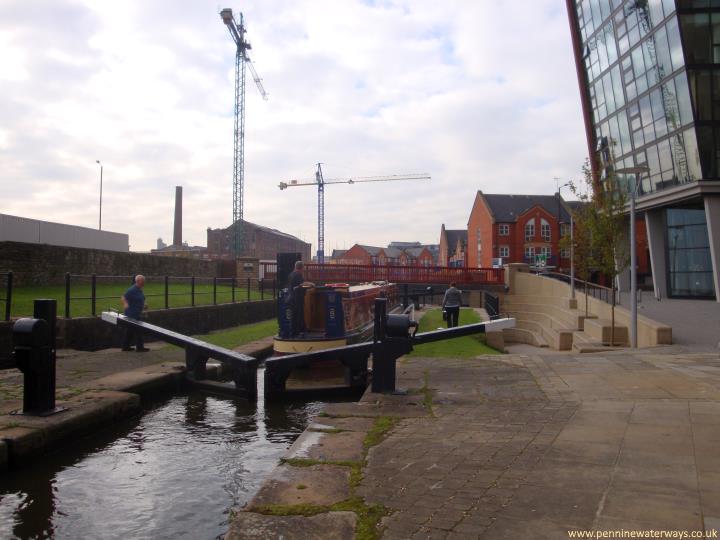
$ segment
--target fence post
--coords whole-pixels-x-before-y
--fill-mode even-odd
[[[213,277],[213,305],[217,305],[217,277]]]
[[[272,282],[272,286],[273,298],[274,300],[276,297],[276,278],[273,278]]]
[[[260,281],[260,288],[261,300],[264,300],[264,278],[261,278]]]
[[[195,277],[191,275],[191,306],[194,307],[195,305]]]
[[[91,312],[92,316],[96,316],[96,274],[92,274],[91,277]]]
[[[235,293],[236,283],[236,279],[237,278],[233,277],[231,279],[231,302],[234,303],[235,303]]]
[[[164,301],[165,309],[169,309],[169,278],[166,274],[166,276],[164,276]]]
[[[247,300],[249,303],[250,299],[250,287],[251,281],[249,277],[247,279]]]
[[[70,273],[66,273],[65,276],[65,318],[70,318],[70,282],[71,278]]]
[[[9,271],[7,274],[7,284],[6,297],[5,316],[5,320],[8,321],[10,320],[11,308],[12,299],[13,279],[13,272]]]

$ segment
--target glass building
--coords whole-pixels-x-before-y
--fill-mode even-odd
[[[638,176],[617,174],[619,180],[633,186],[639,179],[637,204],[648,238],[653,284],[657,296],[720,298],[720,136],[720,0],[566,0],[569,16],[589,153],[599,157],[603,171],[596,171],[601,178],[609,169],[648,168]]]

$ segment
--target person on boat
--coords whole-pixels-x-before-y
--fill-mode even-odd
[[[445,292],[442,304],[442,308],[446,313],[447,327],[450,328],[458,326],[459,320],[459,313],[462,302],[461,291],[456,288],[456,284],[454,281]]]
[[[288,285],[288,289],[291,295],[293,316],[292,325],[292,334],[297,335],[305,332],[304,315],[304,300],[306,288],[315,286],[314,284],[305,280],[303,273],[304,265],[302,261],[295,261],[294,269],[289,276]]]

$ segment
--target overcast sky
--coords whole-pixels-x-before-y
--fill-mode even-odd
[[[222,3],[199,0],[2,0],[0,12],[0,213],[91,227],[98,226],[99,160],[104,164],[103,229],[128,233],[132,251],[153,249],[157,238],[172,240],[174,186],[184,187],[184,239],[195,245],[206,245],[206,228],[228,227],[232,218],[233,85],[234,45],[218,14],[222,7],[244,12],[253,61],[270,98],[263,102],[248,72],[245,161],[245,219],[302,237],[317,246],[317,190],[310,186],[279,191],[278,182],[313,177],[316,162],[322,162],[326,178],[427,172],[433,180],[329,186],[326,190],[326,252],[358,242],[383,246],[392,240],[438,242],[440,226],[465,228],[476,190],[492,193],[549,194],[555,192],[555,178],[578,178],[586,151],[565,3],[559,0],[373,1],[335,0],[256,0]]]

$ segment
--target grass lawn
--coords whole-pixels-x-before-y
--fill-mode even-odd
[[[484,333],[471,336],[466,336],[438,342],[415,346],[413,352],[408,356],[427,357],[444,357],[467,358],[490,354],[501,354],[500,352],[486,345]],[[446,323],[442,319],[442,310],[438,308],[427,311],[420,321],[418,332],[424,332],[446,327]],[[459,319],[460,326],[482,321],[479,316],[472,308],[461,308]]]
[[[46,287],[13,287],[11,317],[32,316],[34,299],[57,299],[58,317],[65,316],[65,286],[50,286]],[[124,281],[111,283],[98,283],[96,289],[96,312],[98,316],[102,311],[110,309],[121,309],[120,296],[129,288],[129,283]],[[70,317],[91,316],[91,287],[89,279],[71,283]],[[170,281],[168,290],[169,308],[191,306],[191,286],[188,280],[181,283]],[[153,282],[148,279],[144,288],[148,309],[164,309],[164,283],[160,281]],[[213,305],[213,283],[195,283],[195,305]],[[217,303],[230,303],[232,299],[232,290],[229,284],[224,283],[217,286]],[[242,288],[235,288],[235,302],[243,302],[247,300],[247,290],[244,282]],[[250,300],[261,300],[260,291],[251,289]],[[272,289],[268,288],[263,295],[265,299],[272,299]],[[4,313],[4,303],[1,304],[0,312]],[[74,299],[84,297],[89,299]]]
[[[278,324],[276,319],[271,319],[226,330],[217,331],[209,334],[194,336],[210,343],[230,349],[266,337],[276,335],[278,331]]]

